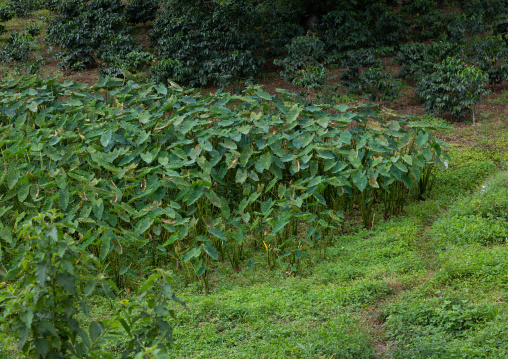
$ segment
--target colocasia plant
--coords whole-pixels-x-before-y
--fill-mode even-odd
[[[13,332],[18,338],[17,352],[34,358],[47,358],[62,359],[74,356],[81,358],[113,358],[113,354],[104,348],[105,342],[116,342],[124,357],[142,357],[150,347],[159,354],[166,353],[172,341],[172,328],[168,320],[175,313],[168,303],[174,301],[185,304],[177,299],[171,287],[171,276],[160,270],[149,277],[140,289],[141,296],[134,301],[124,300],[107,321],[99,322],[89,321],[91,294],[113,297],[114,283],[106,278],[100,260],[85,250],[83,243],[87,239],[79,234],[73,224],[65,220],[63,215],[53,211],[40,214],[14,228],[0,227],[0,237],[7,246],[0,249],[0,262],[7,273],[3,274],[5,282],[0,291],[0,301],[1,333]],[[79,316],[85,316],[89,322],[85,325]],[[26,196],[22,190],[18,196]]]
[[[409,120],[384,121],[370,108],[323,104],[311,106],[295,104],[273,96],[259,88],[249,88],[242,96],[223,93],[205,95],[170,84],[137,84],[104,77],[93,87],[30,77],[12,80],[0,86],[0,93],[4,106],[0,112],[0,161],[5,167],[0,173],[0,221],[6,229],[15,222],[21,224],[56,207],[73,225],[77,233],[72,235],[82,248],[97,257],[117,287],[146,268],[173,267],[185,282],[199,282],[209,291],[208,271],[214,260],[229,261],[236,269],[246,259],[245,246],[263,249],[269,266],[286,265],[293,271],[311,263],[311,251],[329,246],[342,226],[343,211],[362,210],[364,224],[371,227],[376,205],[383,204],[387,213],[400,213],[410,192],[422,178],[426,165],[431,162],[442,169],[445,157],[444,144],[430,134],[428,125],[414,124]],[[10,248],[12,240],[0,237],[1,248]],[[351,129],[352,120],[359,124]]]

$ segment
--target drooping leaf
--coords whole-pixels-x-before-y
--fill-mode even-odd
[[[289,123],[291,123],[295,121],[298,117],[300,111],[298,106],[296,103],[289,111],[286,117],[286,121]]]
[[[269,94],[265,91],[261,89],[257,89],[256,91],[256,95],[263,99],[267,101],[272,101],[272,98],[270,94]]]
[[[105,259],[109,253],[111,248],[111,240],[109,236],[105,235],[102,236],[100,251],[100,258],[101,260],[105,260]]]
[[[417,138],[416,140],[417,148],[421,148],[427,141],[429,137],[429,133],[425,131],[421,130],[419,131],[418,132]]]
[[[63,211],[66,211],[69,204],[69,190],[66,188],[64,188],[59,190],[59,202],[61,207]]]
[[[207,228],[207,231],[214,236],[224,241],[228,240],[227,239],[225,235],[221,230],[214,227],[211,227]]]
[[[203,245],[206,253],[212,258],[215,260],[218,260],[218,255],[217,251],[209,242],[205,242]]]
[[[359,170],[354,173],[352,177],[354,185],[355,184],[361,193],[362,192],[363,192],[366,187],[368,182],[367,177],[364,172]]]
[[[183,256],[182,261],[184,263],[185,263],[194,258],[198,258],[201,253],[201,247],[199,246],[200,247],[195,247],[190,250]]]
[[[18,194],[17,192],[18,199],[20,202],[24,202],[27,197],[29,193],[30,188],[30,184],[28,183],[23,183],[18,189]]]
[[[57,275],[57,282],[63,287],[66,292],[72,295],[76,294],[75,285],[75,280],[73,275],[65,273],[64,273]]]
[[[136,233],[140,235],[142,234],[151,227],[154,221],[155,220],[147,216],[146,216],[137,222],[135,229]]]

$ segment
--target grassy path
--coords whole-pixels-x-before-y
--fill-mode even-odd
[[[499,315],[489,317],[492,299],[482,296],[484,282],[472,282],[467,293],[461,287],[461,277],[446,280],[449,268],[455,264],[447,249],[439,248],[435,241],[435,226],[448,218],[447,210],[474,193],[485,178],[496,171],[491,150],[480,152],[472,146],[452,149],[452,155],[456,161],[449,171],[439,175],[433,197],[423,202],[410,204],[404,215],[376,224],[372,231],[362,229],[337,238],[335,246],[327,251],[326,257],[296,277],[289,277],[280,270],[270,271],[264,267],[260,257],[253,269],[236,272],[225,266],[216,267],[213,277],[213,292],[209,295],[203,295],[195,288],[181,288],[182,297],[192,309],[180,315],[175,331],[176,344],[173,354],[175,358],[389,358],[440,358],[446,353],[447,357],[474,358],[482,348],[475,333],[484,331],[484,335],[493,335],[502,328],[505,309],[499,309]],[[485,358],[500,358],[508,352],[498,348],[496,353]],[[478,249],[485,251],[503,250],[503,245]],[[467,252],[470,248],[453,248],[450,253]],[[419,336],[423,333],[430,336],[430,342]],[[498,286],[498,292],[506,296],[506,290]]]

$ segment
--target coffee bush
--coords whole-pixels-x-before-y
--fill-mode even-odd
[[[368,96],[370,101],[374,101],[378,100],[385,101],[393,101],[399,97],[402,86],[400,79],[395,79],[391,73],[381,68],[375,67],[371,67],[361,73],[357,81],[352,84],[348,89],[348,92],[357,93],[363,93],[363,95]]]
[[[126,17],[128,22],[135,24],[140,23],[144,23],[155,20],[159,6],[155,0],[132,0],[126,8]]]
[[[469,65],[461,59],[456,57],[452,57],[445,60],[440,64],[434,64],[432,73],[423,75],[417,83],[417,95],[425,102],[426,112],[442,114],[449,111],[454,117],[460,117],[472,112],[475,105],[481,102],[482,97],[489,92],[485,89],[488,79],[488,75],[484,72],[476,67]]]
[[[286,56],[280,60],[275,60],[274,64],[283,66],[281,73],[285,80],[291,82],[296,85],[309,88],[321,88],[325,82],[326,70],[323,64],[325,55],[324,44],[318,37],[312,36],[295,37],[285,48],[286,52]]]
[[[212,83],[219,86],[223,86],[242,79],[248,79],[260,74],[264,59],[262,54],[266,46],[257,30],[262,20],[254,7],[241,2],[232,2],[223,4],[207,3],[209,4],[167,7],[155,22],[151,36],[160,58],[176,60],[185,66],[172,67],[172,72],[166,75],[178,82],[192,86],[201,85]]]
[[[88,67],[96,65],[98,58],[109,64],[111,56],[121,57],[136,49],[135,42],[129,34],[130,28],[126,23],[124,8],[120,0],[94,0],[89,3],[78,0],[68,0],[59,7],[59,15],[49,25],[46,41],[59,45],[63,51],[55,56],[63,60],[58,64],[62,67],[72,69],[78,67]]]
[[[470,62],[483,71],[487,73],[488,77],[489,83],[500,83],[508,80],[508,47],[504,39],[500,37],[488,37],[486,38],[477,40],[470,45],[468,49],[468,57]]]

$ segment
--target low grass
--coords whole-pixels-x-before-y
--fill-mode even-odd
[[[214,290],[207,296],[194,287],[180,288],[181,297],[188,303],[189,310],[181,312],[176,323],[173,358],[205,358],[277,358],[284,357],[307,358],[372,358],[386,356],[405,358],[500,358],[508,356],[508,346],[502,343],[508,312],[504,302],[508,295],[507,249],[499,237],[489,237],[492,226],[484,227],[484,237],[492,239],[482,245],[456,241],[453,233],[446,230],[457,216],[466,220],[471,216],[482,218],[486,209],[508,216],[504,202],[496,207],[496,196],[505,194],[507,173],[500,173],[487,152],[476,153],[472,148],[452,150],[452,157],[462,161],[452,163],[449,170],[438,175],[434,195],[426,201],[409,205],[404,215],[379,223],[370,231],[363,229],[336,238],[335,246],[327,251],[326,256],[300,277],[288,277],[279,270],[269,271],[261,265],[241,272],[234,272],[225,267],[217,268],[213,277]],[[437,234],[441,227],[449,237],[441,238]],[[508,231],[506,219],[499,226]]]

